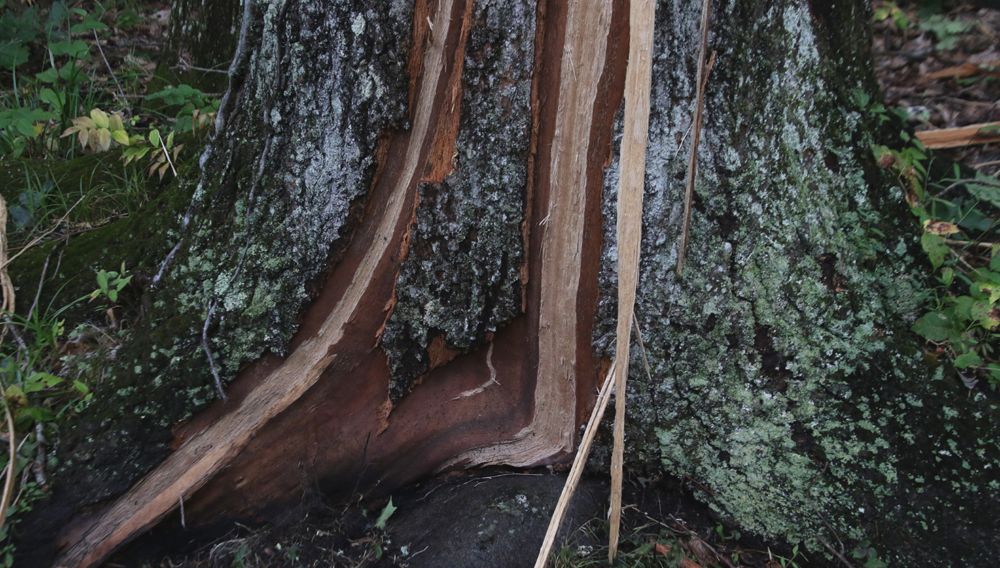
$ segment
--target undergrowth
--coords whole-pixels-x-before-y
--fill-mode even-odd
[[[0,198],[0,278],[3,282],[0,341],[0,424],[0,568],[12,566],[18,519],[50,491],[47,474],[59,465],[52,452],[61,431],[86,407],[110,359],[127,336],[129,327],[122,319],[122,292],[128,289],[132,276],[123,264],[115,270],[116,259],[95,274],[95,292],[78,298],[65,298],[60,271],[62,253],[50,252],[33,291],[29,309],[20,313],[15,310],[14,289],[7,275],[16,271],[19,254],[55,239],[66,240],[138,211],[160,185],[149,178],[175,176],[182,143],[203,141],[218,108],[219,100],[187,85],[176,85],[148,95],[143,92],[150,78],[141,63],[143,53],[130,52],[116,71],[101,45],[111,35],[143,22],[143,5],[135,0],[80,1],[57,0],[46,4],[0,2],[0,166],[5,177]],[[70,314],[90,314],[80,321],[66,321]]]
[[[936,285],[927,290],[923,299],[929,311],[917,320],[911,329],[927,341],[924,357],[930,365],[952,364],[969,392],[985,383],[995,392],[1000,384],[1000,229],[1000,180],[979,172],[967,176],[957,164],[949,168],[934,167],[932,156],[918,139],[901,129],[897,148],[879,145],[872,148],[878,164],[895,174],[905,198],[921,229],[921,244],[932,270]],[[857,103],[873,118],[884,124],[893,123],[881,103],[871,104],[867,96],[857,93]]]

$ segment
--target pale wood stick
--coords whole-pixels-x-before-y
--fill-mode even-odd
[[[690,226],[690,220],[694,186],[697,173],[697,156],[700,139],[705,86],[707,41],[710,9],[710,0],[704,0],[701,25],[700,50],[697,72],[696,87],[697,91],[690,156],[687,174],[687,181],[682,232],[679,247],[677,266],[677,275],[679,279],[682,275]]]
[[[630,7],[630,44],[625,90],[624,130],[622,143],[617,218],[618,270],[618,313],[615,364],[616,407],[612,461],[612,483],[610,517],[609,561],[613,562],[617,551],[620,525],[626,391],[625,387],[629,364],[629,353],[641,240],[642,208],[650,101],[651,57],[655,17],[655,0],[634,0]]]
[[[3,397],[3,403],[8,432],[8,461],[5,481],[0,502],[0,530],[4,526],[8,509],[12,503],[12,497],[14,492],[17,454],[15,427],[11,412],[5,395],[6,385],[0,380],[0,397]],[[9,316],[15,310],[15,292],[7,271],[7,240],[6,231],[8,212],[4,198],[0,195],[0,288],[2,288],[2,304],[0,310],[7,312],[6,321],[0,334],[0,344],[5,337],[10,321]]]
[[[590,417],[565,485],[555,508],[538,556],[534,568],[545,568],[550,553],[568,507],[583,472],[597,428],[608,404],[615,367],[614,361],[605,379]]]
[[[989,122],[960,127],[939,129],[917,132],[916,136],[926,148],[935,149],[962,147],[974,144],[985,144],[1000,141],[1000,122]]]

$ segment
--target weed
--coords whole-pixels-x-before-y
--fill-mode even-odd
[[[922,144],[903,129],[900,133],[901,148],[895,149],[882,145],[874,146],[873,152],[880,166],[892,170],[902,186],[906,200],[922,229],[921,244],[940,286],[928,290],[925,300],[931,310],[916,321],[911,330],[926,339],[931,347],[925,358],[933,365],[944,359],[952,362],[965,385],[972,390],[983,376],[996,388],[1000,383],[1000,247],[1000,235],[997,231],[997,215],[987,211],[1000,209],[1000,181],[977,172],[975,178],[964,179],[957,165],[953,167],[951,177],[928,179],[930,160]],[[868,100],[861,96],[857,100],[871,117],[877,117],[881,123],[889,119],[881,105],[867,105]],[[965,196],[952,192],[961,187],[966,190]]]
[[[793,546],[791,557],[784,557],[772,554],[769,548],[768,550],[769,560],[768,566],[772,566],[775,562],[783,568],[800,568],[800,564],[797,562],[808,562],[808,559],[799,550],[799,545],[797,544]],[[805,564],[801,566],[809,566]]]
[[[883,561],[879,559],[876,550],[871,545],[870,541],[865,540],[856,547],[853,552],[853,558],[864,561],[864,568],[886,568],[887,564]]]
[[[890,18],[894,25],[899,31],[905,31],[909,25],[909,21],[904,11],[894,2],[886,2],[874,11],[874,21],[880,22]]]
[[[951,20],[940,14],[936,14],[920,20],[918,24],[919,29],[929,32],[934,34],[938,41],[934,48],[941,50],[949,50],[954,48],[961,35],[969,31],[973,25],[969,22],[965,22],[956,20]]]

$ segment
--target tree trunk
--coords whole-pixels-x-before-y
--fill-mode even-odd
[[[223,92],[227,86],[227,74],[238,40],[244,3],[240,0],[172,0],[171,5],[168,40],[160,57],[150,92],[154,92],[167,85],[187,84],[206,92]]]
[[[451,0],[382,3],[261,1],[251,3],[213,140],[195,173],[174,190],[192,199],[164,237],[172,249],[150,265],[145,317],[77,428],[63,440],[56,494],[31,517],[40,534],[62,548],[38,548],[31,565],[90,566],[183,504],[188,524],[265,515],[297,499],[309,483],[342,497],[359,488],[385,492],[438,470],[487,464],[532,466],[569,460],[613,350],[616,251],[613,231],[621,105],[629,36],[626,2]],[[980,564],[1000,550],[994,468],[998,465],[995,403],[967,396],[952,377],[925,368],[908,328],[918,312],[922,254],[905,202],[871,157],[875,120],[853,103],[855,91],[876,92],[866,39],[866,3],[732,0],[713,3],[710,49],[717,51],[708,86],[691,232],[683,280],[675,276],[696,72],[699,4],[661,2],[657,9],[641,268],[636,310],[651,373],[636,352],[629,384],[629,458],[634,464],[694,481],[692,490],[725,517],[769,538],[807,541],[810,546],[872,538],[890,562]],[[229,400],[216,399],[217,378]]]

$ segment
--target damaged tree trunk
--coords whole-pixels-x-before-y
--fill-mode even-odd
[[[114,550],[184,507],[188,524],[265,516],[297,499],[309,484],[343,498],[358,488],[385,491],[443,469],[495,464],[526,467],[570,460],[613,346],[616,253],[613,209],[629,29],[627,2],[539,0],[399,0],[374,6],[344,1],[248,0],[246,18],[211,146],[179,190],[191,198],[164,236],[173,248],[152,263],[143,301],[149,309],[76,429],[62,441],[56,492],[28,521],[40,542],[26,558],[32,565],[96,566]],[[687,145],[694,102],[700,3],[659,3],[656,19],[642,255],[636,310],[653,369],[652,383],[632,364],[629,437],[632,463],[700,481],[698,495],[725,516],[769,538],[819,543],[875,537],[890,559],[930,565],[945,559],[974,563],[998,551],[997,502],[988,477],[998,461],[995,409],[921,367],[909,329],[921,280],[918,242],[904,202],[870,157],[870,117],[853,103],[853,92],[877,90],[868,56],[865,2],[714,2],[710,47],[718,52],[708,87],[685,279],[675,278]],[[936,537],[946,518],[952,538]],[[214,401],[217,380],[229,398]]]

